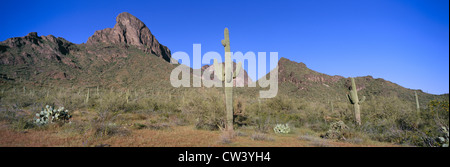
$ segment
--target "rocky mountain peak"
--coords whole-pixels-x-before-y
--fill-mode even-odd
[[[32,37],[37,38],[38,37],[37,32],[31,32],[26,36],[28,37]]]
[[[116,18],[116,25],[112,28],[107,28],[103,30],[96,31],[93,36],[89,37],[87,44],[105,43],[122,44],[126,44],[135,46],[145,51],[146,52],[154,54],[166,60],[166,61],[170,61],[171,53],[169,49],[165,46],[159,43],[146,25],[140,20],[134,16],[126,12],[124,12],[119,14]]]

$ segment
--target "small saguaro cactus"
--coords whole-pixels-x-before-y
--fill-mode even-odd
[[[226,109],[226,119],[227,123],[226,125],[228,130],[232,131],[233,129],[233,103],[232,96],[233,78],[235,78],[239,75],[241,68],[241,63],[240,61],[236,67],[236,71],[233,72],[233,66],[231,57],[230,46],[229,33],[228,28],[225,28],[224,33],[224,38],[221,42],[222,44],[225,48],[225,61],[224,65],[217,62],[217,59],[214,59],[214,68],[215,72],[214,73],[217,78],[221,81],[224,81],[225,87]]]
[[[88,90],[85,101],[86,105],[88,103],[90,94],[90,89],[88,87]]]
[[[333,101],[330,101],[331,109],[331,113],[334,113],[334,108]]]
[[[417,113],[420,113],[420,107],[417,93],[415,90],[415,94],[416,106]]]
[[[129,89],[127,89],[126,94],[126,102],[128,105],[129,101]]]
[[[364,95],[361,100],[358,97],[356,85],[354,79],[355,78],[351,78],[351,82],[352,86],[351,87],[350,94],[347,94],[347,97],[351,104],[353,104],[354,107],[355,117],[357,125],[361,125],[360,108],[360,104],[364,102],[366,97]]]

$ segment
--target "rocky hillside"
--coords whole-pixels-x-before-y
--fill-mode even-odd
[[[345,102],[347,94],[351,85],[350,79],[339,76],[332,76],[314,71],[310,69],[303,63],[298,63],[285,58],[281,58],[278,63],[279,69],[278,68],[279,76],[278,78],[279,82],[279,93],[286,94],[291,97],[308,98],[313,100],[324,101],[336,100]],[[397,97],[403,100],[414,102],[414,91],[417,92],[420,98],[421,104],[426,105],[430,100],[437,99],[444,99],[448,100],[448,94],[440,95],[434,95],[426,93],[421,90],[416,90],[405,88],[399,85],[383,79],[381,78],[374,78],[370,76],[355,77],[356,84],[359,94],[367,97],[368,99],[378,97]]]
[[[141,21],[127,12],[118,14],[114,28],[109,28],[95,32],[88,40],[86,44],[74,44],[60,37],[57,38],[51,35],[45,36],[40,36],[35,32],[29,33],[27,36],[11,38],[0,43],[0,75],[2,78],[1,82],[10,82],[14,83],[19,82],[30,83],[36,85],[45,85],[54,82],[58,84],[80,85],[85,86],[101,84],[104,85],[127,85],[131,83],[136,84],[159,82],[163,80],[168,80],[168,74],[174,66],[169,63],[171,56],[171,52],[167,47],[159,43],[146,25]]]

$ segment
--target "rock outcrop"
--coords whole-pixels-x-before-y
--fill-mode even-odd
[[[171,53],[169,49],[165,46],[159,43],[155,37],[150,31],[148,27],[140,20],[134,16],[126,12],[123,12],[118,15],[116,19],[116,25],[112,28],[107,28],[103,30],[96,31],[93,36],[89,37],[87,44],[105,43],[124,44],[132,45],[138,47],[146,52],[154,54],[166,60],[166,61],[170,61]]]
[[[75,67],[71,59],[63,56],[69,54],[71,50],[76,48],[75,44],[72,43],[60,37],[57,38],[52,35],[44,36],[38,36],[37,32],[32,32],[27,35],[23,37],[10,38],[0,43],[0,52],[0,64],[15,65],[29,63],[38,63],[40,58],[44,58],[57,61]]]

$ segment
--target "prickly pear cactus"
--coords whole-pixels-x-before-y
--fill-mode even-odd
[[[449,147],[449,132],[447,128],[445,127],[441,127],[441,130],[444,134],[444,136],[440,137],[437,138],[438,143],[443,147]]]
[[[225,61],[224,65],[217,62],[217,59],[214,59],[214,68],[216,77],[221,81],[224,81],[225,87],[226,109],[226,111],[227,129],[232,131],[233,129],[233,111],[232,96],[233,78],[236,78],[239,74],[241,70],[241,64],[243,62],[239,62],[236,68],[236,71],[232,71],[233,67],[231,56],[230,47],[229,32],[227,28],[225,28],[224,33],[224,38],[221,42],[222,44],[225,48]]]
[[[64,110],[64,107],[60,107],[57,109],[52,107],[48,105],[46,105],[44,109],[38,113],[36,113],[36,115],[35,124],[39,125],[43,125],[57,121],[61,121],[65,123],[67,121],[69,121],[72,116],[73,115],[70,115],[68,110]]]
[[[274,132],[278,134],[286,134],[290,132],[290,129],[288,124],[277,124],[274,128]]]
[[[350,94],[347,94],[347,97],[349,101],[354,107],[355,118],[356,120],[357,125],[361,125],[360,108],[360,104],[364,102],[366,97],[364,95],[361,101],[358,97],[356,85],[354,79],[355,78],[351,78],[352,88],[350,91]]]

